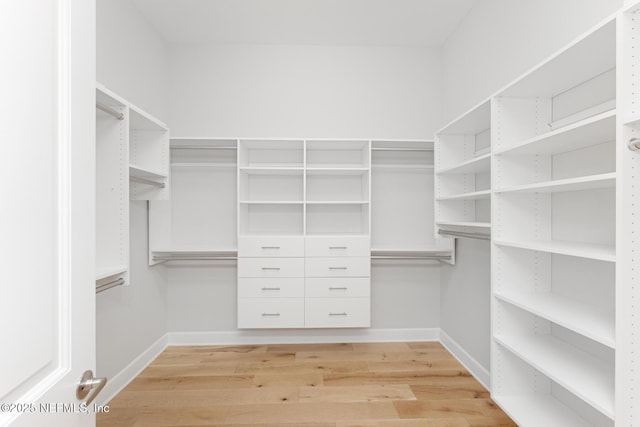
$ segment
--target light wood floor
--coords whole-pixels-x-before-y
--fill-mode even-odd
[[[169,347],[131,383],[109,403],[110,413],[98,415],[98,427],[189,426],[267,426],[342,427],[368,426],[383,427],[499,427],[516,426],[491,400],[487,391],[438,343],[360,343],[353,344],[273,345],[210,347]]]

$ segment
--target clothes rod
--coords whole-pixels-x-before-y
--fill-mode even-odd
[[[134,176],[130,176],[130,181],[155,186],[161,188],[165,188],[166,184],[162,182],[155,181],[148,179],[140,177]]]
[[[438,234],[441,235],[446,236],[459,237],[472,238],[484,240],[489,240],[491,239],[490,235],[477,233],[463,232],[444,230],[438,230]]]
[[[124,114],[112,108],[102,104],[98,103],[96,103],[96,108],[104,112],[113,116],[118,120],[124,120]]]
[[[200,149],[221,150],[235,150],[238,148],[235,146],[208,146],[188,145],[173,145],[169,147],[172,149]]]
[[[103,292],[107,290],[124,284],[125,282],[124,278],[120,278],[113,281],[100,285],[96,286],[96,294]]]

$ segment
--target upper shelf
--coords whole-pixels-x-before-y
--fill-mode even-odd
[[[498,96],[519,97],[546,97],[550,98],[594,77],[616,68],[616,23],[614,18],[602,24],[594,30],[589,31],[588,35],[571,44],[506,88],[499,92]]]
[[[444,135],[451,134],[458,135],[462,134],[475,135],[484,131],[490,128],[491,105],[490,100],[487,100],[463,114],[435,133],[438,135]]]
[[[527,154],[534,154],[538,155],[542,154],[551,155],[585,148],[600,143],[615,140],[616,110],[611,110],[585,119],[554,131],[539,135],[524,141],[511,147],[504,148],[495,152],[496,155]]]
[[[168,132],[167,126],[162,122],[156,118],[135,106],[130,104],[130,126],[132,130],[158,131],[159,132]]]

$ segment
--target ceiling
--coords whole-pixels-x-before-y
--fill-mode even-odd
[[[169,43],[254,44],[337,45],[376,46],[441,46],[478,0],[132,0],[135,4]]]

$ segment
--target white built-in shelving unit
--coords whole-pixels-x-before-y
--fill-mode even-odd
[[[435,174],[435,191],[436,233],[442,235],[488,238],[491,232],[491,206],[490,202],[491,190],[491,103],[487,100],[450,123],[436,133]]]
[[[635,256],[640,247],[635,173],[640,161],[636,140],[640,131],[639,112],[640,58],[637,53],[640,30],[636,5],[598,26],[436,133],[436,226],[438,233],[470,238],[490,232],[492,299],[491,397],[521,426],[633,426],[640,412],[633,396],[638,396],[640,379],[637,355],[640,351],[636,320],[640,295]]]
[[[169,194],[168,147],[168,128],[158,120],[98,83],[96,90],[96,290],[102,291],[118,285],[129,284],[129,200],[147,200],[155,198],[167,198]]]

